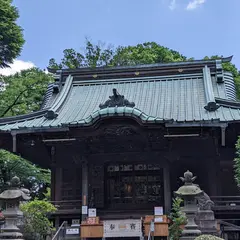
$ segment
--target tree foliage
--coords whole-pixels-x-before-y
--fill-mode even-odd
[[[56,60],[52,58],[49,62],[49,67],[54,69],[71,68],[90,67],[105,66],[125,66],[143,64],[162,63],[166,62],[183,61],[187,58],[178,52],[167,48],[160,45],[154,42],[148,42],[134,46],[130,46],[124,47],[120,46],[115,49],[111,46],[106,47],[102,44],[94,44],[87,40],[85,48],[82,52],[78,52],[73,49],[65,49],[63,53],[64,56],[60,63],[56,63]]]
[[[32,197],[37,197],[41,199],[44,198],[47,193],[47,189],[50,184],[50,170],[43,169],[22,158],[5,150],[1,149],[0,152],[0,192],[8,187],[8,183],[12,177],[17,176],[21,179],[22,187],[29,189]]]
[[[234,165],[235,175],[235,179],[237,183],[238,187],[240,187],[240,138],[238,138],[236,145],[236,158],[234,160]]]
[[[35,200],[27,203],[21,204],[20,208],[23,212],[24,216],[23,227],[24,232],[24,236],[26,240],[45,240],[47,235],[53,230],[53,226],[51,222],[49,221],[48,216],[50,213],[54,213],[57,209],[50,203],[46,201]]]
[[[169,228],[169,232],[170,240],[179,240],[180,236],[181,236],[182,230],[181,225],[182,225],[186,224],[186,220],[187,221],[185,216],[181,210],[181,206],[183,202],[183,200],[182,199],[177,197],[178,198],[173,199],[173,204],[171,212],[169,218],[171,221],[170,227]]]
[[[0,0],[0,68],[7,67],[8,67],[10,62],[11,64],[15,58],[18,57],[21,51],[24,42],[22,30],[16,23],[16,21],[19,17],[17,8],[11,5],[12,4],[12,0]]]
[[[187,58],[179,53],[179,52],[173,50],[162,46],[154,42],[147,42],[145,43],[136,45],[136,46],[119,47],[117,48],[113,57],[112,64],[114,66],[125,66],[136,65],[145,64],[164,63],[180,61],[185,61]]]
[[[65,69],[63,68],[71,69],[83,67],[92,67],[92,68],[100,66],[108,66],[112,64],[112,60],[114,55],[114,51],[112,47],[111,46],[107,47],[104,46],[104,44],[99,43],[95,45],[88,40],[86,40],[86,44],[85,47],[82,52],[78,52],[72,48],[63,50],[63,57],[60,63],[56,63],[56,61],[54,58],[50,59],[49,63],[49,67],[55,69]]]
[[[14,75],[2,77],[4,81],[7,85],[5,91],[0,92],[0,117],[3,117],[23,114],[38,110],[39,110],[47,88],[48,84],[53,81],[53,78],[49,75],[38,69],[34,68],[28,70],[24,70]]]
[[[194,239],[197,240],[223,240],[225,239],[221,238],[211,235],[200,235],[202,236],[198,236],[198,237]]]

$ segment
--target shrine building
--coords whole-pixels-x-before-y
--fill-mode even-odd
[[[49,86],[40,110],[28,114],[0,119],[0,147],[20,155],[34,163],[51,170],[51,200],[60,207],[54,216],[57,227],[63,221],[86,217],[84,208],[91,207],[96,208],[98,216],[102,219],[136,219],[153,214],[154,206],[163,206],[164,215],[170,213],[173,194],[181,184],[180,178],[187,169],[197,176],[197,183],[215,202],[215,214],[220,219],[235,218],[240,214],[238,203],[230,206],[226,201],[232,201],[239,193],[234,179],[233,162],[235,155],[235,144],[240,131],[240,102],[237,101],[234,80],[232,74],[223,70],[222,64],[231,61],[230,57],[216,60],[205,60],[122,67],[68,69],[58,70],[49,69],[55,75],[55,82]]]

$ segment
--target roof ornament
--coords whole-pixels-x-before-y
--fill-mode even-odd
[[[224,82],[223,73],[222,60],[216,60],[216,73],[217,83],[222,83]]]
[[[117,91],[118,90],[114,88],[113,91],[113,95],[111,96],[109,96],[109,100],[107,100],[104,104],[100,104],[99,107],[101,109],[103,109],[109,107],[122,107],[126,106],[127,107],[132,107],[132,109],[135,105],[135,103],[133,102],[129,102],[126,98],[125,100],[124,95],[120,95]]]
[[[56,113],[52,110],[48,110],[45,114],[46,115],[44,115],[46,119],[51,120],[55,119],[56,117],[57,119],[58,114]]]
[[[193,176],[193,173],[188,170],[184,173],[184,177],[180,177],[180,179],[181,179],[184,184],[185,182],[185,185],[192,185],[192,183],[196,180],[196,176]]]

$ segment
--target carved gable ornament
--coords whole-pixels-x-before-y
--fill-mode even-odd
[[[109,107],[132,107],[132,109],[135,105],[135,103],[133,102],[129,102],[126,98],[125,100],[124,96],[119,94],[116,89],[113,89],[113,95],[111,96],[109,96],[109,100],[107,100],[104,104],[100,104],[99,107],[101,109],[103,109]]]

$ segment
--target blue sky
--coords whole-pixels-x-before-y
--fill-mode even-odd
[[[24,34],[26,42],[19,60],[30,62],[41,68],[45,68],[48,64],[49,59],[53,57],[60,61],[62,55],[62,51],[66,48],[70,48],[81,49],[84,45],[86,36],[93,40],[92,41],[96,43],[100,41],[116,46],[121,45],[133,45],[147,41],[155,41],[160,44],[178,51],[187,56],[199,59],[207,55],[213,55],[217,54],[226,56],[234,55],[233,62],[240,70],[240,33],[239,29],[240,17],[239,11],[240,7],[240,0],[120,0],[47,0],[14,0],[13,4],[18,7],[20,14],[20,18],[18,22],[24,30]]]

